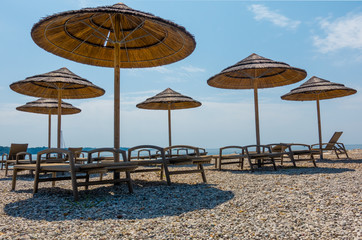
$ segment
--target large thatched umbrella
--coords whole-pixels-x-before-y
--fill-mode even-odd
[[[280,97],[284,100],[307,101],[316,101],[317,107],[318,124],[319,140],[320,154],[320,158],[323,159],[322,142],[321,124],[320,109],[320,100],[336,98],[351,95],[356,93],[357,91],[354,89],[346,87],[342,84],[334,83],[324,79],[322,79],[314,76],[300,86],[292,90],[288,93]]]
[[[58,103],[56,99],[48,99],[42,98],[35,101],[29,102],[28,102],[24,105],[17,107],[16,109],[20,111],[35,113],[42,114],[48,114],[48,148],[51,148],[51,115],[55,115],[58,114]],[[62,115],[66,115],[80,113],[81,109],[75,107],[69,103],[63,102],[62,100],[61,105],[61,113]]]
[[[112,6],[99,7],[95,8],[86,8],[78,10],[64,12],[49,16],[41,20],[33,26],[31,33],[34,42],[44,49],[59,56],[78,62],[93,65],[114,68],[114,147],[118,149],[120,145],[120,68],[134,68],[153,67],[168,64],[179,61],[192,53],[195,48],[196,43],[192,35],[182,27],[172,22],[153,15],[130,8],[124,4],[119,3]]]
[[[210,78],[207,82],[210,86],[228,89],[254,89],[255,122],[256,130],[256,142],[258,146],[260,144],[258,97],[258,88],[269,88],[291,84],[298,82],[305,78],[307,74],[305,70],[292,67],[285,63],[281,62],[277,62],[260,56],[254,53],[234,65],[227,68],[220,73]]]
[[[168,122],[169,142],[169,146],[172,146],[171,137],[171,110],[193,108],[201,106],[201,103],[195,100],[190,97],[183,95],[169,88],[156,95],[152,97],[147,99],[143,102],[136,105],[138,108],[156,110],[168,110]]]
[[[106,92],[103,89],[93,84],[89,81],[76,75],[66,68],[62,68],[48,73],[32,76],[20,81],[15,82],[10,85],[10,88],[16,92],[26,95],[30,96],[48,98],[53,98],[58,99],[58,118],[57,147],[60,148],[61,136],[61,118],[62,112],[61,103],[61,99],[79,99],[96,97],[101,96]]]

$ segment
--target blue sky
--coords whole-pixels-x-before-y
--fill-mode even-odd
[[[181,25],[194,35],[197,43],[195,51],[187,58],[174,64],[145,69],[121,69],[121,145],[128,147],[142,144],[167,145],[167,111],[142,110],[135,108],[137,104],[169,87],[203,103],[200,108],[172,111],[172,138],[174,144],[184,144],[210,148],[217,148],[228,145],[246,145],[255,143],[253,90],[229,90],[210,87],[206,83],[209,78],[253,53],[306,70],[308,74],[306,79],[296,84],[259,90],[259,104],[261,143],[296,142],[312,144],[318,142],[316,102],[281,101],[280,96],[299,86],[313,76],[340,83],[357,90],[357,94],[347,97],[321,101],[322,132],[324,141],[328,141],[334,131],[344,131],[341,140],[346,144],[362,144],[361,136],[362,98],[360,92],[362,88],[362,1],[151,1],[132,1],[124,0],[125,4],[132,8],[153,14]],[[0,55],[1,80],[0,85],[0,145],[7,146],[13,142],[27,142],[31,147],[47,145],[47,116],[16,111],[16,107],[37,99],[13,92],[9,87],[11,83],[35,75],[66,67],[76,74],[87,79],[106,90],[106,94],[99,98],[79,100],[64,100],[82,109],[80,114],[62,117],[62,127],[66,147],[77,146],[102,147],[113,145],[113,69],[85,65],[61,58],[45,51],[37,46],[30,37],[30,31],[33,25],[43,17],[63,11],[114,4],[115,2],[106,0],[20,1],[4,0],[2,4],[0,18]],[[56,117],[53,116],[52,146],[56,146]]]

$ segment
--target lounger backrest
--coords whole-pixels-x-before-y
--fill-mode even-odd
[[[16,144],[12,143],[10,147],[9,154],[9,159],[14,160],[16,159],[16,154],[20,152],[26,152],[28,147],[28,144]],[[24,159],[24,156],[20,156],[20,159]]]
[[[334,146],[335,145],[342,134],[344,132],[335,132],[327,144],[325,148],[325,150],[332,150]]]

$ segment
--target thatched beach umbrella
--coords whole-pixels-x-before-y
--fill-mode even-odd
[[[95,8],[86,8],[78,10],[63,12],[49,16],[41,20],[33,26],[31,33],[34,42],[42,48],[56,55],[78,62],[93,65],[114,68],[114,147],[118,149],[120,144],[120,68],[136,68],[153,67],[173,63],[185,58],[192,53],[195,48],[196,43],[192,35],[182,27],[172,22],[153,15],[130,8],[124,4],[119,3],[112,6],[99,7]]]
[[[346,87],[342,84],[330,82],[330,81],[313,76],[312,78],[311,78],[300,86],[292,90],[288,93],[280,97],[284,100],[305,101],[316,101],[317,106],[318,128],[319,136],[320,158],[323,159],[322,142],[321,124],[320,109],[320,100],[336,98],[351,95],[356,93],[357,91],[354,89]]]
[[[207,81],[208,85],[219,88],[232,89],[254,89],[255,124],[256,128],[256,141],[257,145],[260,145],[259,119],[258,100],[258,88],[269,88],[281,86],[295,83],[305,78],[307,74],[305,70],[289,66],[288,64],[281,62],[277,62],[260,56],[254,53],[232,66],[225,69],[220,73],[212,77]]]
[[[147,99],[143,102],[136,105],[138,108],[156,110],[168,110],[168,122],[169,142],[169,146],[172,146],[171,141],[171,110],[193,108],[201,106],[200,102],[195,100],[190,97],[181,94],[169,88],[158,94],[153,97]]]
[[[58,114],[58,103],[56,99],[48,99],[42,98],[35,101],[29,102],[24,105],[17,107],[16,109],[20,111],[35,113],[42,114],[48,114],[48,148],[51,148],[51,115],[55,115]],[[80,113],[81,109],[74,107],[72,104],[61,101],[61,113],[62,115],[66,115]]]
[[[10,88],[16,92],[26,95],[30,96],[48,98],[53,98],[58,99],[58,126],[57,147],[60,148],[61,136],[61,118],[62,112],[61,103],[61,99],[79,99],[96,97],[101,96],[106,92],[103,89],[93,84],[89,81],[76,75],[66,68],[62,68],[48,73],[32,76],[20,81],[15,82],[10,85]]]

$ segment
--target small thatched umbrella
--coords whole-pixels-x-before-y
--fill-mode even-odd
[[[31,33],[34,42],[42,48],[56,55],[78,62],[93,65],[114,68],[114,147],[118,149],[120,144],[120,68],[134,68],[153,67],[173,63],[185,58],[192,53],[195,48],[196,43],[192,35],[182,27],[172,22],[153,15],[130,8],[124,4],[119,3],[112,6],[99,7],[95,8],[86,8],[78,10],[63,12],[49,16],[41,20],[33,26]]]
[[[20,81],[15,82],[10,85],[10,88],[16,92],[26,95],[30,96],[48,98],[53,98],[58,99],[58,126],[57,147],[60,148],[61,136],[61,118],[62,112],[61,103],[61,99],[79,99],[96,97],[101,96],[106,92],[101,88],[93,84],[89,81],[85,79],[78,76],[70,71],[66,68],[62,68],[48,73],[32,76]]]
[[[153,97],[147,99],[143,102],[136,105],[138,108],[156,110],[168,110],[168,122],[169,142],[169,146],[172,146],[171,141],[171,110],[193,108],[201,106],[201,103],[195,100],[190,97],[183,95],[169,88],[158,94]]]
[[[58,103],[56,99],[48,99],[42,98],[35,101],[29,102],[24,105],[17,107],[16,109],[20,111],[35,113],[42,114],[48,114],[48,148],[51,148],[51,115],[55,115],[58,114]],[[81,109],[75,107],[69,103],[63,102],[62,100],[61,105],[61,113],[62,115],[66,115],[80,113]]]
[[[305,70],[292,67],[285,63],[281,62],[277,62],[260,56],[254,53],[236,64],[225,69],[220,73],[212,77],[207,81],[208,85],[219,88],[232,89],[254,89],[255,122],[256,130],[256,141],[257,145],[260,145],[258,98],[258,88],[269,88],[281,86],[295,83],[305,78],[307,74]]]
[[[351,95],[356,93],[357,91],[354,89],[346,87],[342,84],[334,83],[324,79],[322,79],[314,76],[300,86],[292,90],[288,93],[280,97],[284,100],[305,101],[316,101],[317,105],[318,127],[319,136],[320,158],[323,159],[322,142],[321,124],[320,109],[320,100],[336,98]]]

